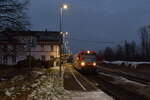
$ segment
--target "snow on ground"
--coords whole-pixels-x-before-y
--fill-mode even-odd
[[[28,100],[113,100],[113,99],[104,93],[105,92],[99,91],[88,92],[72,91],[68,91],[63,88],[63,75],[61,78],[59,75],[59,70],[58,68],[60,67],[54,67],[47,75],[43,75],[40,79],[37,79],[35,84],[32,85],[32,87],[37,88],[28,96]]]
[[[114,64],[119,65],[124,64],[125,66],[129,66],[129,65],[135,68],[138,66],[136,65],[145,64],[150,64],[150,62],[141,62],[127,61],[111,61],[113,62],[108,61],[104,61],[104,63],[110,64]]]
[[[42,75],[39,79],[35,80],[37,82],[33,84],[30,86],[35,88],[32,92],[28,97],[28,100],[63,100],[63,95],[64,91],[63,86],[63,81],[61,77],[59,77],[59,74],[56,67],[52,68],[54,69],[50,69],[53,71],[51,71],[45,75]]]
[[[15,76],[15,77],[11,79],[11,82],[15,82],[21,80],[23,80],[25,77],[22,75],[17,75],[19,76]]]
[[[0,85],[1,88],[0,91],[2,94],[5,94],[1,97],[5,97],[1,99],[3,100],[4,99],[5,100],[5,98],[8,98],[11,100],[14,99],[19,95],[21,95],[22,92],[23,94],[23,92],[31,90],[31,88],[29,86],[30,82],[26,81],[25,82],[25,77],[27,77],[22,75],[18,75],[16,76],[9,81],[5,82],[1,82]],[[6,88],[2,88],[2,85],[4,85],[5,87],[4,83],[5,85],[6,83]],[[27,82],[29,83],[26,83]]]
[[[60,77],[59,72],[59,67],[53,67],[53,68],[43,71],[33,71],[33,73],[31,77],[30,76],[31,81],[30,83],[27,79],[25,82],[25,76],[20,75],[16,76],[11,80],[9,84],[11,84],[10,86],[7,87],[9,88],[4,88],[4,90],[0,92],[1,93],[2,93],[6,96],[5,97],[1,99],[4,100],[7,98],[9,98],[9,100],[13,100],[17,98],[17,97],[22,95],[22,93],[26,93],[26,94],[22,96],[23,100],[113,100],[112,98],[100,90],[87,92],[77,91],[69,91],[64,89],[63,84],[63,74],[62,72],[62,77]],[[3,83],[0,83],[0,87],[2,84]],[[11,86],[12,84],[13,84],[13,86]],[[19,81],[19,85],[18,83]]]
[[[16,86],[15,88],[14,86],[12,87],[6,88],[3,90],[5,95],[12,98],[12,100],[15,96],[16,97],[17,93],[18,95],[20,91],[24,91],[26,90],[22,89],[21,88]],[[21,75],[17,75],[19,76],[15,76],[15,77],[11,79],[10,83],[13,84],[14,84],[19,81],[24,79],[25,77]]]

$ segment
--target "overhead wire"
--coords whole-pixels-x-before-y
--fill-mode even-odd
[[[95,43],[100,44],[98,43],[103,44],[116,44],[125,43],[122,41],[100,41],[92,40],[88,40],[76,38],[68,38],[68,40],[79,42],[79,41],[82,42],[91,43]]]

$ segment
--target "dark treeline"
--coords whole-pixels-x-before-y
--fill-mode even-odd
[[[105,51],[99,51],[98,55],[100,59],[111,61],[117,60],[132,61],[150,61],[150,26],[144,26],[146,27],[142,27],[139,32],[140,41],[140,45],[137,45],[135,41],[130,41],[132,42],[125,41],[124,44],[116,46],[115,48],[107,47],[103,50]]]

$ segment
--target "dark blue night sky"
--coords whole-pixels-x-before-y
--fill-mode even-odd
[[[128,41],[135,40],[138,42],[138,31],[140,27],[150,24],[149,17],[150,19],[150,0],[66,0],[70,7],[69,7],[68,11],[64,11],[63,24],[63,31],[66,31],[70,33],[68,38],[72,39],[70,42],[71,47],[73,51],[77,51],[83,49],[92,49],[97,50],[102,49],[107,46],[115,46],[120,43],[122,43],[119,41],[130,40]],[[59,29],[59,4],[61,0],[32,0],[30,5],[29,12],[30,19],[33,26],[32,27],[33,30],[43,30],[47,29],[50,31],[58,31]],[[82,41],[78,41],[75,39],[88,40],[90,41],[88,42]],[[103,42],[114,42],[110,44],[108,44]],[[102,41],[101,43],[97,42],[96,41]],[[95,42],[89,42],[91,41],[95,41]]]

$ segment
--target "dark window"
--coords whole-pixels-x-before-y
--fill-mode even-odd
[[[50,56],[50,59],[53,59],[54,57],[55,56]]]
[[[45,56],[43,54],[41,57],[42,61],[45,61]]]
[[[6,64],[8,63],[8,57],[7,56],[3,56],[3,63]]]
[[[15,63],[16,63],[16,56],[12,56],[12,62]]]
[[[40,45],[42,50],[44,49],[44,44],[42,44]]]
[[[54,47],[55,46],[51,45],[51,51],[54,51]]]
[[[96,60],[96,56],[94,55],[82,55],[83,62],[84,61],[95,61]]]
[[[2,60],[3,60],[1,55],[0,58],[0,64],[2,64]]]
[[[6,54],[8,51],[8,46],[6,45],[4,45],[3,50]]]

